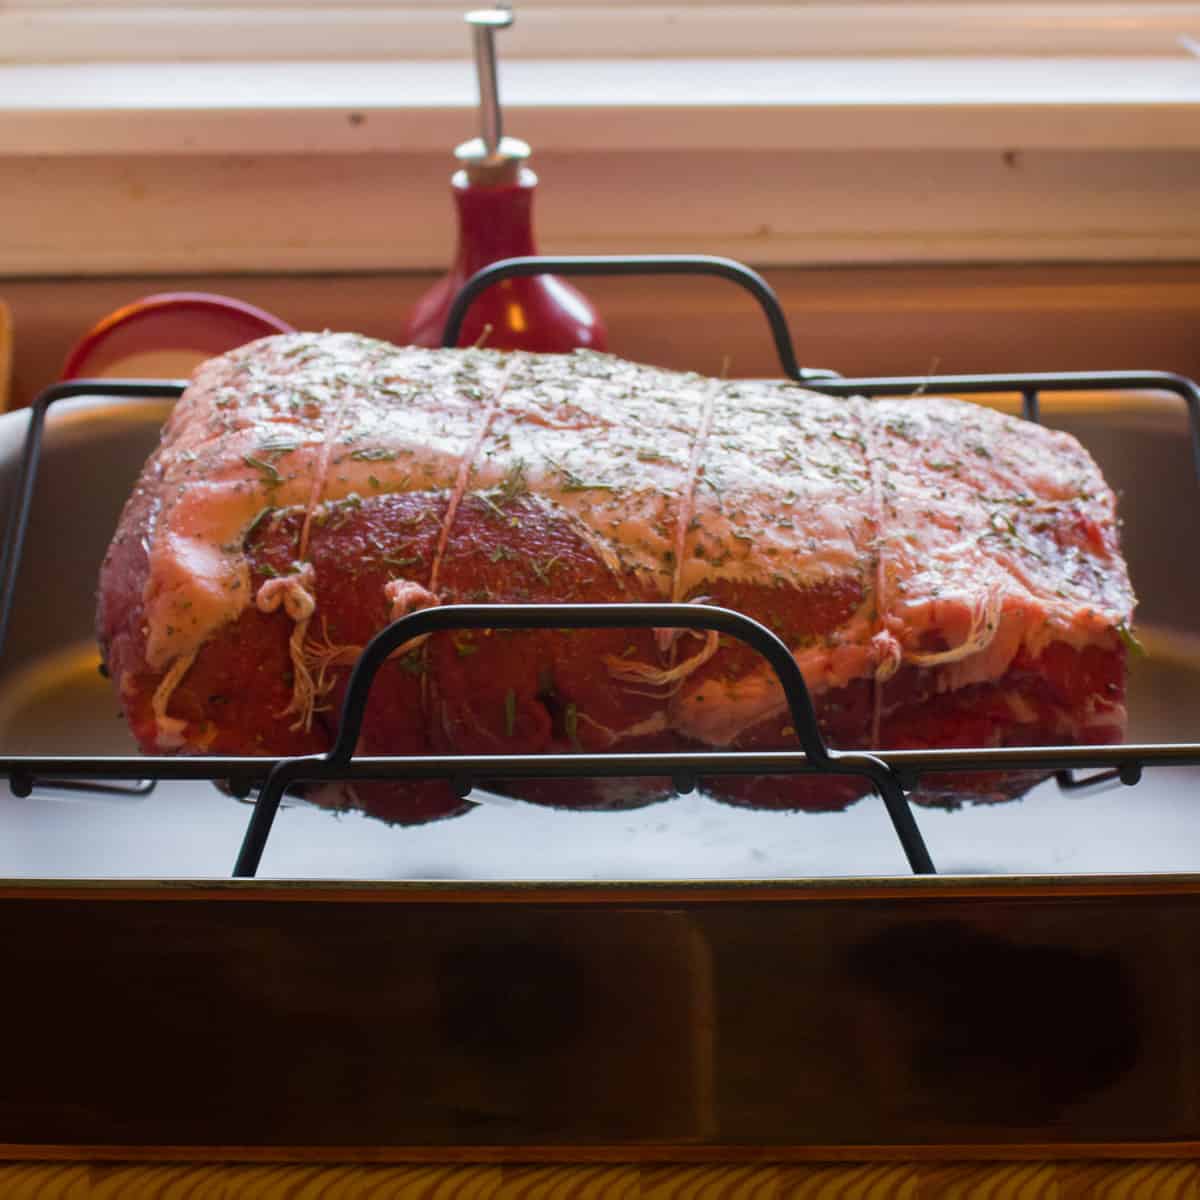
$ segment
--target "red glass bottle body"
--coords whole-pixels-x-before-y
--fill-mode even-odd
[[[461,285],[478,270],[501,259],[536,254],[532,225],[532,203],[537,181],[532,169],[514,164],[515,170],[500,172],[495,179],[469,169],[456,172],[452,185],[458,217],[458,248],[453,267],[416,304],[405,330],[408,344],[440,347],[446,315]],[[494,349],[521,349],[543,352],[565,352],[578,348],[606,349],[606,329],[594,307],[580,291],[559,277],[545,275],[506,280],[488,289],[475,300],[464,321],[458,344],[465,347],[480,342]]]

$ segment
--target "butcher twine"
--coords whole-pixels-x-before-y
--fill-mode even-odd
[[[326,636],[321,642],[305,641],[316,603],[307,587],[313,585],[312,565],[306,562],[300,572],[283,580],[271,580],[260,589],[255,601],[260,611],[272,611],[282,603],[297,622],[289,645],[295,672],[293,697],[285,713],[297,713],[296,727],[310,728],[317,699],[329,688],[328,671],[331,666],[355,662],[363,647],[331,644]],[[391,580],[384,588],[391,621],[442,602],[437,594],[441,566],[453,523],[469,483],[474,464],[510,381],[514,364],[509,364],[485,407],[479,426],[461,459],[432,560],[428,587],[410,580]],[[309,498],[299,544],[299,560],[305,560],[313,515],[323,493],[333,451],[350,397],[347,389],[330,423]],[[426,640],[422,637],[406,643],[401,649],[406,654]]]
[[[921,667],[945,666],[984,651],[997,635],[1003,599],[1001,587],[994,580],[987,585],[975,602],[968,632],[960,644],[945,650],[933,651],[906,650],[888,623],[886,516],[883,495],[883,472],[887,460],[878,445],[870,400],[862,398],[859,416],[864,435],[864,449],[871,494],[871,518],[874,528],[875,564],[875,592],[871,642],[874,664],[870,746],[879,749],[884,684],[893,677],[905,662]]]
[[[606,666],[613,677],[626,682],[634,682],[667,689],[667,696],[678,690],[684,679],[713,657],[719,647],[719,634],[715,631],[700,632],[672,628],[655,630],[658,647],[667,659],[666,667],[632,661],[611,655],[605,657]],[[674,603],[682,602],[683,582],[682,576],[687,536],[695,511],[695,495],[702,467],[703,450],[711,432],[721,381],[713,381],[704,397],[700,419],[692,445],[676,522],[671,598]],[[687,633],[704,638],[704,645],[695,655],[676,665],[673,660],[679,638]],[[699,604],[706,603],[709,597],[699,596],[688,602]]]
[[[858,400],[860,422],[864,430],[864,456],[869,482],[875,551],[875,580],[871,642],[875,657],[871,725],[871,746],[878,746],[882,710],[883,684],[899,670],[903,652],[900,642],[886,625],[886,560],[882,531],[884,527],[883,483],[879,469],[884,459],[876,443],[869,400]],[[684,679],[715,655],[720,640],[715,630],[707,633],[704,646],[696,655],[680,664],[673,665],[674,647],[683,630],[656,630],[660,648],[673,656],[664,669],[608,655],[605,661],[614,678],[666,688],[668,696],[678,689]],[[711,431],[720,384],[715,382],[706,395],[691,452],[676,528],[671,600],[682,601],[682,571],[685,560],[686,536],[695,511],[695,494],[702,469],[702,454]],[[694,597],[691,603],[705,603],[708,597]]]
[[[515,369],[515,363],[509,363],[494,393],[487,402],[477,432],[462,456],[435,550],[427,589],[402,581],[389,585],[393,621],[409,612],[441,604],[437,591],[440,580],[440,571],[451,531],[478,457]],[[671,599],[677,602],[682,598],[682,569],[686,537],[694,511],[694,499],[702,464],[703,449],[712,427],[715,404],[720,385],[715,381],[705,396],[696,435],[693,441],[677,521]],[[612,676],[625,681],[665,686],[674,691],[684,679],[715,654],[719,644],[719,634],[709,631],[702,650],[683,663],[663,667],[610,657],[605,660]],[[676,642],[682,630],[656,630],[660,647],[673,658]],[[422,692],[425,696],[427,675],[422,674]],[[693,602],[702,603],[707,598],[698,596]],[[408,643],[409,650],[419,643]]]
[[[428,607],[441,602],[436,593],[440,578],[440,569],[455,518],[468,486],[475,463],[512,376],[516,364],[510,362],[505,369],[494,393],[487,403],[477,433],[463,454],[440,532],[432,563],[429,582],[430,602],[419,607]]]
[[[871,644],[876,659],[872,687],[872,707],[869,746],[878,748],[882,710],[883,684],[900,668],[901,648],[899,642],[885,627],[887,573],[885,559],[883,482],[879,467],[883,460],[877,441],[868,398],[858,400],[860,425],[863,431],[865,464],[869,480],[870,511],[875,553],[874,605]]]
[[[328,689],[327,671],[335,664],[354,662],[362,648],[308,640],[309,627],[315,613],[314,570],[306,558],[314,514],[323,494],[333,452],[352,393],[344,390],[327,430],[307,504],[298,547],[299,572],[265,582],[256,595],[256,606],[265,613],[282,607],[296,623],[288,646],[295,674],[292,699],[284,713],[297,715],[294,728],[309,728],[320,696]],[[878,747],[883,705],[883,688],[906,658],[922,666],[942,665],[986,646],[997,628],[998,606],[995,589],[988,589],[963,644],[946,651],[904,654],[903,647],[888,626],[886,521],[883,474],[885,467],[869,400],[858,399],[858,415],[864,434],[864,457],[868,477],[875,558],[870,640],[875,658],[869,744]],[[510,361],[483,409],[477,428],[460,459],[432,559],[427,586],[408,580],[393,580],[384,587],[391,620],[442,603],[437,591],[449,538],[479,456],[517,365]],[[658,689],[648,694],[660,697],[675,693],[686,678],[714,656],[719,646],[718,633],[657,628],[656,641],[666,661],[657,665],[607,655],[604,661],[612,677],[622,682]],[[721,383],[715,380],[704,396],[679,501],[673,549],[674,556],[670,600],[683,602],[683,571],[688,531],[695,514],[696,492],[703,470],[703,457],[712,429]],[[156,712],[165,726],[165,698],[191,661],[181,661],[162,683],[155,698]],[[678,641],[688,633],[705,639],[700,651],[676,664]],[[426,640],[421,638],[405,644],[406,654]],[[690,603],[706,603],[709,597],[697,596]]]
[[[314,514],[323,494],[337,437],[341,429],[347,407],[353,397],[353,389],[348,385],[343,389],[331,419],[327,424],[306,507],[297,550],[298,571],[285,577],[268,580],[259,588],[255,598],[255,608],[264,613],[274,612],[282,606],[294,623],[289,643],[289,654],[293,667],[293,695],[282,715],[297,715],[292,729],[310,729],[316,702],[324,687],[325,670],[329,664],[328,657],[310,655],[306,646],[308,630],[316,609],[314,568],[306,559]],[[310,659],[320,663],[318,675],[314,678]]]
[[[306,561],[311,525],[327,479],[333,451],[353,389],[347,385],[343,389],[332,418],[328,423],[308,498],[297,550],[298,570],[288,576],[266,580],[255,594],[255,606],[260,612],[271,613],[282,607],[294,623],[289,643],[289,655],[293,668],[293,694],[282,715],[297,715],[292,729],[310,729],[318,697],[323,689],[326,669],[344,648],[330,648],[334,654],[310,654],[305,646],[308,630],[316,608],[314,591],[315,577],[312,565]],[[182,744],[180,734],[185,722],[167,717],[166,707],[171,695],[193,663],[198,651],[178,659],[156,689],[152,702],[160,743],[167,745]],[[321,666],[315,680],[309,659]]]
[[[902,646],[885,623],[887,574],[885,561],[883,483],[879,469],[884,459],[876,443],[869,401],[859,400],[859,418],[864,431],[864,455],[869,481],[875,550],[875,580],[871,643],[875,656],[871,725],[871,746],[878,746],[882,710],[883,686],[901,666]],[[702,650],[679,665],[673,664],[674,647],[683,630],[656,630],[660,648],[673,656],[665,669],[610,656],[605,660],[613,677],[667,689],[668,695],[677,690],[685,678],[709,660],[719,647],[719,634],[709,630]],[[701,417],[693,444],[677,521],[671,599],[675,602],[682,601],[682,578],[687,533],[695,511],[695,494],[702,469],[702,454],[711,431],[720,384],[715,382],[705,396]],[[705,603],[708,597],[694,597],[692,603]]]

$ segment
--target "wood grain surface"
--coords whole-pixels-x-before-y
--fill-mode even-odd
[[[803,1166],[506,1166],[410,1166],[394,1167],[277,1165],[246,1166],[169,1164],[153,1166],[118,1164],[0,1164],[0,1196],[17,1200],[350,1200],[826,1200],[969,1200],[1195,1200],[1200,1194],[1200,1165],[1193,1161],[1087,1162],[830,1164]]]
[[[1200,376],[1200,263],[1162,263],[763,268],[786,311],[801,362],[850,375],[1153,368]],[[211,291],[258,304],[301,329],[346,329],[395,340],[407,313],[435,276],[420,273],[191,275],[176,272],[163,277],[7,279],[4,292],[16,329],[12,404],[22,405],[57,378],[69,349],[84,332],[112,310],[150,294],[167,290]],[[780,370],[762,314],[748,295],[723,280],[660,279],[589,279],[586,289],[606,317],[613,352],[637,361],[716,375],[726,368],[734,376],[778,375]]]
[[[718,889],[691,898],[686,887],[486,887],[387,885],[336,890],[269,884],[6,884],[0,892],[0,938],[9,979],[4,1069],[0,1074],[0,1160],[297,1163],[697,1163],[1024,1161],[1200,1157],[1199,900],[1195,880],[1161,878],[1156,893],[1054,881],[940,881],[935,885]]]

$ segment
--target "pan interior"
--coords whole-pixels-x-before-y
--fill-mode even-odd
[[[497,879],[736,879],[906,875],[907,867],[880,801],[868,797],[841,814],[794,814],[731,809],[699,793],[627,813],[564,812],[476,792],[477,806],[463,818],[390,831],[373,820],[295,805],[278,819],[260,873],[296,877]],[[91,637],[96,572],[109,536],[166,410],[161,404],[138,410],[103,400],[70,407],[50,425],[11,630],[0,671],[0,754],[130,754],[135,749]],[[1120,497],[1125,551],[1140,598],[1138,632],[1148,653],[1130,662],[1130,741],[1200,741],[1200,573],[1179,547],[1200,544],[1200,513],[1185,426],[1131,399],[1127,407],[1046,411],[1049,420],[1083,439]],[[1064,793],[1053,783],[1040,785],[1019,802],[916,813],[935,862],[942,873],[1200,872],[1200,769],[1149,770],[1138,787]],[[229,873],[249,813],[246,806],[201,783],[163,783],[146,799],[87,796],[41,788],[29,799],[6,798],[0,809],[0,874],[11,876],[223,876]],[[23,414],[0,417],[0,475],[11,479],[20,453]]]

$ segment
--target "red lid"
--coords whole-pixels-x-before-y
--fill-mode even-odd
[[[121,308],[104,318],[77,343],[66,359],[61,378],[185,378],[202,361],[259,338],[293,331],[289,324],[260,308],[228,297],[205,293],[175,292],[148,296]]]

